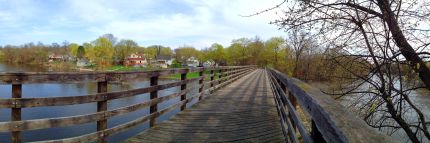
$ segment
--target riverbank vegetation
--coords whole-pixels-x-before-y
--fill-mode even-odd
[[[312,43],[318,43],[310,47],[320,47],[324,49],[323,55],[318,54],[314,56],[322,56],[327,61],[312,61],[308,67],[306,62],[294,59],[307,67],[317,68],[321,67],[326,70],[317,70],[324,75],[328,75],[329,79],[339,84],[338,89],[326,93],[334,95],[338,98],[350,100],[349,107],[365,120],[367,124],[388,134],[407,138],[400,138],[406,142],[430,142],[429,117],[428,106],[415,101],[413,95],[418,90],[430,90],[430,52],[430,32],[428,28],[430,1],[422,0],[399,1],[379,0],[361,0],[319,1],[309,0],[307,1],[284,1],[280,4],[268,10],[282,10],[282,16],[277,20],[272,22],[293,37],[290,44],[295,53],[293,57],[298,58],[302,57],[302,48],[306,47],[306,39],[310,39]]]

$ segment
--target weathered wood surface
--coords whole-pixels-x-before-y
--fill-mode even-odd
[[[270,88],[268,76],[264,70],[257,70],[217,91],[212,95],[198,103],[191,108],[185,110],[179,113],[169,120],[159,124],[125,141],[126,142],[217,142],[285,142],[285,140],[280,124],[271,88]]]
[[[11,137],[13,142],[21,142],[21,131],[69,126],[93,122],[97,122],[97,132],[69,138],[40,141],[44,142],[93,142],[98,140],[98,142],[106,142],[107,137],[129,129],[150,120],[155,121],[156,118],[179,107],[184,110],[187,103],[195,99],[202,99],[205,93],[216,90],[253,71],[254,66],[236,66],[234,67],[217,67],[201,68],[179,69],[172,69],[153,71],[123,72],[107,72],[75,73],[71,72],[65,73],[61,72],[57,73],[35,73],[31,72],[25,73],[0,73],[0,84],[12,83],[13,94],[12,98],[0,99],[0,108],[11,108],[12,120],[5,122],[0,122],[0,132],[11,132]],[[97,81],[98,93],[75,96],[64,96],[41,98],[21,98],[21,87],[22,83],[41,83],[54,82],[58,83],[69,82],[69,78],[71,82],[93,82]],[[97,112],[83,115],[78,115],[63,117],[49,118],[26,120],[21,120],[21,108],[69,105],[88,103],[90,102],[97,102]],[[117,77],[125,77],[129,78],[134,77],[141,76],[146,74],[151,80],[151,86],[121,91],[107,91],[107,85],[112,81],[127,79]],[[107,110],[108,100],[129,97],[145,93],[151,93],[151,100],[110,110]],[[108,128],[107,121],[110,117],[122,115],[149,107],[152,110],[149,115],[144,116],[123,124]],[[203,75],[204,70],[219,71],[224,69],[228,69],[236,72],[230,76],[215,80],[210,83],[214,86],[209,88],[204,88],[205,83],[203,79],[207,76]],[[160,85],[156,82],[161,75],[174,74],[181,73],[181,80],[179,81]],[[181,101],[161,110],[154,108],[160,103],[177,97],[181,97]],[[157,91],[178,86],[182,89],[175,93],[161,97],[157,97]],[[196,71],[200,73],[200,77],[189,79],[185,78],[187,73]],[[190,97],[186,96],[191,91],[197,89],[200,91]],[[198,80],[199,86],[187,86],[185,85]],[[102,77],[96,79],[86,78],[90,76]],[[16,79],[12,82],[4,82],[10,79]],[[58,76],[68,76],[61,78]],[[213,77],[216,75],[209,75]]]
[[[41,83],[68,83],[91,82],[103,82],[105,81],[110,82],[118,82],[125,81],[134,80],[140,77],[148,77],[165,76],[173,74],[179,74],[209,70],[231,69],[234,70],[241,69],[250,66],[222,66],[218,67],[208,67],[188,68],[172,69],[168,69],[145,71],[119,71],[97,72],[0,72],[0,84],[18,84]]]
[[[329,143],[344,143],[348,142],[353,143],[374,143],[397,142],[390,137],[372,128],[336,101],[331,97],[322,93],[319,89],[312,87],[305,83],[297,79],[288,77],[280,72],[270,68],[267,72],[272,74],[275,79],[279,80],[279,83],[284,85],[288,90],[290,97],[294,97],[300,105],[310,116],[316,128],[311,129],[314,131],[314,129],[321,133],[324,140]],[[314,138],[315,143],[321,141]]]

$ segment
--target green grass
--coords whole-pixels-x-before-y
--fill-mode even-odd
[[[199,73],[197,72],[190,72],[192,73],[188,73],[186,77],[188,79],[197,78],[199,77]],[[174,74],[170,75],[166,77],[163,78],[174,79],[180,79],[181,77],[181,75],[179,74]],[[208,75],[211,73],[208,71],[204,71],[204,75]],[[214,78],[214,79],[218,79],[218,75],[216,74]],[[205,80],[209,80],[210,78],[211,77],[206,77]]]
[[[147,70],[156,70],[155,68],[143,67],[129,67],[121,65],[117,65],[108,68],[107,71],[130,71]],[[180,74],[173,74],[164,77],[160,77],[162,78],[178,80],[182,77],[181,76]],[[199,77],[199,73],[197,72],[190,72],[192,73],[188,73],[186,78],[188,79],[197,78]],[[218,79],[218,72],[214,72],[216,73],[214,78],[215,80]],[[204,71],[204,75],[209,75],[210,73],[210,71]],[[210,80],[210,78],[209,76],[204,79],[206,80]]]
[[[129,66],[131,67],[121,65],[117,65],[115,66],[110,67],[106,70],[109,71],[131,71],[146,70],[151,70],[154,68],[142,67],[135,67]]]

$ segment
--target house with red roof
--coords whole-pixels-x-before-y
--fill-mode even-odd
[[[144,56],[134,53],[132,54],[126,58],[125,57],[124,64],[126,66],[146,66],[148,64],[147,60]]]

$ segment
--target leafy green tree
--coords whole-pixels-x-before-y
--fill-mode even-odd
[[[162,56],[168,57],[172,57],[173,56],[173,52],[171,48],[169,47],[162,47],[160,53]]]
[[[102,65],[102,66],[111,64],[114,51],[112,44],[109,40],[109,39],[102,37],[100,37],[93,42],[93,47],[89,49],[87,53],[87,57],[92,61],[98,64],[98,65]]]
[[[261,55],[262,59],[266,65],[268,64],[272,64],[272,66],[277,67],[279,64],[280,54],[283,49],[285,49],[285,40],[281,37],[274,37],[266,41],[264,47],[265,47],[263,52],[261,52]]]
[[[171,48],[169,47],[167,47],[159,45],[153,45],[148,47],[147,46],[145,54],[149,57],[147,58],[151,58],[154,59],[158,57],[156,56],[160,56],[158,58],[162,57],[166,57],[171,58],[173,56],[173,52]]]
[[[69,45],[70,56],[71,55],[75,57],[77,57],[78,53],[78,51],[79,45],[75,43],[73,43]]]
[[[135,41],[127,39],[123,39],[114,47],[115,51],[114,56],[116,61],[120,63],[122,63],[126,57],[127,57],[131,54],[136,52],[138,47],[138,45]]]
[[[176,49],[175,50],[175,59],[179,62],[183,64],[187,62],[185,61],[192,57],[198,58],[201,53],[201,52],[197,50],[193,47],[187,46],[183,46],[185,47],[180,47]]]
[[[77,58],[81,59],[84,58],[85,54],[85,48],[83,46],[79,46],[77,52],[77,56],[76,54]]]
[[[144,52],[147,58],[151,59],[155,59],[157,54],[157,46],[153,45],[154,46],[150,46],[144,49]]]
[[[212,60],[219,65],[224,65],[226,62],[226,56],[223,46],[217,43],[214,43],[209,49],[208,54],[207,52],[208,59]]]

